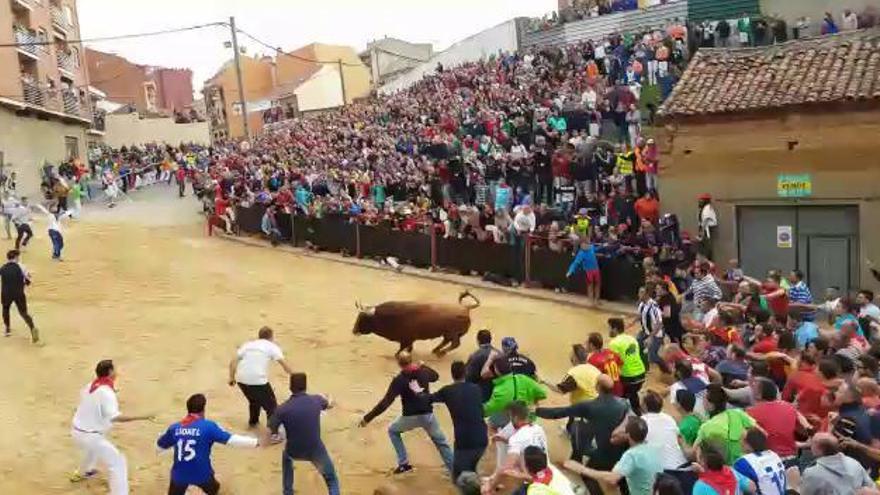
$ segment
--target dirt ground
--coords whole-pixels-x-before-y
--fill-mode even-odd
[[[396,369],[392,357],[397,345],[374,336],[356,337],[352,334],[356,298],[368,304],[397,299],[453,303],[462,287],[242,245],[205,237],[193,200],[178,200],[172,188],[160,188],[136,194],[133,202],[114,209],[88,209],[84,219],[67,225],[64,263],[51,262],[43,222],[33,228],[38,235],[22,258],[35,279],[28,296],[31,310],[47,344],[41,348],[31,346],[24,325],[13,309],[13,337],[0,342],[0,494],[106,494],[103,479],[72,486],[67,477],[77,465],[79,455],[68,434],[80,387],[92,380],[95,362],[112,357],[119,371],[118,389],[123,414],[156,413],[156,422],[119,424],[110,437],[128,458],[132,494],[160,494],[166,491],[171,455],[155,453],[155,440],[168,425],[184,416],[186,397],[200,391],[208,396],[208,416],[233,432],[243,432],[246,426],[246,404],[238,389],[227,386],[227,365],[238,345],[254,337],[259,326],[270,325],[293,368],[308,372],[310,391],[332,394],[339,406],[323,416],[324,438],[339,474],[344,495],[372,494],[376,487],[388,482],[395,458],[385,430],[399,410],[399,403],[363,430],[353,425],[381,397]],[[427,353],[433,344],[417,343],[415,355],[440,371],[442,384],[449,382],[449,364],[473,351],[476,329],[491,328],[497,337],[512,335],[536,362],[542,376],[557,378],[567,369],[569,346],[595,330],[604,331],[606,314],[489,291],[477,292],[483,305],[473,313],[474,322],[462,348],[439,360]],[[227,494],[280,494],[280,446],[245,451],[218,446],[214,450],[214,466]],[[425,434],[413,433],[404,436],[416,471],[397,481],[401,494],[448,495],[455,493],[442,471],[439,458]],[[311,466],[298,464],[296,482],[298,494],[325,494],[323,482]],[[544,423],[557,458],[569,449],[556,424]],[[271,379],[281,400],[288,396],[282,369],[274,367]],[[453,432],[444,406],[436,408],[449,440]]]

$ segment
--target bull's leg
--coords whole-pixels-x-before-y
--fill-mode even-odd
[[[457,335],[451,339],[451,343],[450,346],[443,352],[449,352],[459,347],[460,345],[460,337],[461,336]]]
[[[449,342],[448,336],[444,336],[442,341],[432,350],[432,353],[438,356],[442,356],[446,353],[444,352],[446,351],[442,350]]]
[[[395,352],[395,357],[399,356],[399,354],[405,350],[411,353],[413,349],[413,343],[404,341],[400,343],[400,347],[396,353]]]

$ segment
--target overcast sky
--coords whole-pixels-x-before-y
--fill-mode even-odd
[[[152,0],[147,2],[126,0],[78,0],[82,39],[161,30],[225,20],[234,14],[238,26],[268,43],[288,51],[313,42],[354,46],[360,52],[370,40],[390,36],[414,42],[431,42],[438,51],[461,39],[517,16],[539,16],[556,8],[557,0]],[[121,55],[136,63],[169,67],[185,67],[194,70],[194,87],[198,95],[204,81],[213,75],[225,60],[231,58],[231,50],[223,48],[223,42],[230,39],[228,28],[214,27],[195,31],[129,40],[91,43],[91,47]],[[267,54],[271,51],[241,36],[239,40],[251,56],[255,53]]]

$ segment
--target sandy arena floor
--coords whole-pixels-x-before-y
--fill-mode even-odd
[[[208,415],[231,431],[242,432],[246,425],[246,404],[238,389],[226,386],[227,364],[239,344],[254,337],[259,326],[270,325],[293,367],[308,372],[311,391],[331,394],[339,405],[323,418],[324,438],[339,473],[344,495],[372,494],[376,487],[388,482],[394,456],[385,429],[399,410],[399,403],[363,430],[353,426],[381,396],[396,368],[392,357],[397,345],[373,336],[355,338],[352,334],[356,298],[370,304],[397,298],[452,303],[462,287],[241,245],[205,237],[193,200],[177,200],[171,187],[137,193],[135,201],[112,210],[91,208],[83,221],[67,224],[65,262],[52,263],[43,222],[34,227],[37,236],[23,257],[35,280],[28,295],[31,310],[47,344],[43,349],[31,346],[25,326],[13,309],[13,338],[0,340],[0,494],[106,494],[103,479],[72,486],[67,477],[78,463],[78,453],[68,435],[79,389],[92,379],[94,363],[103,358],[113,358],[120,374],[118,385],[122,411],[129,414],[156,413],[157,421],[116,425],[110,438],[127,456],[133,494],[160,494],[166,491],[171,456],[154,452],[155,438],[171,423],[184,416],[186,397],[199,391],[208,395]],[[466,357],[473,348],[476,329],[488,327],[498,336],[514,335],[545,377],[559,377],[567,367],[569,344],[583,340],[590,330],[604,330],[604,314],[482,290],[482,306],[473,313],[474,322],[462,348],[439,361],[428,353],[431,343],[416,344],[416,358],[424,360],[441,372],[441,383],[449,382],[449,362]],[[216,446],[213,461],[225,494],[259,495],[280,493],[280,445],[251,451]],[[402,478],[399,493],[426,495],[455,494],[442,472],[439,458],[424,433],[404,436],[417,472]],[[304,495],[326,493],[321,479],[309,465],[298,465],[296,487]],[[555,424],[545,424],[557,457],[568,452]],[[286,381],[279,366],[274,368],[272,379],[278,397],[286,399]],[[453,433],[444,406],[437,409],[448,437]]]

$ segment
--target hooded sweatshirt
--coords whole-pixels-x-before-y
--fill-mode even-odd
[[[385,411],[394,401],[396,397],[400,396],[402,404],[402,416],[415,416],[433,413],[429,393],[429,384],[436,382],[439,378],[437,372],[426,366],[418,366],[412,365],[403,369],[392,381],[385,395],[380,401],[364,418],[368,422]],[[413,389],[421,389],[422,393],[416,393]]]
[[[874,486],[866,471],[859,462],[841,453],[832,455],[825,456],[818,459],[815,466],[806,469],[802,475],[801,495],[850,495],[854,493],[860,488]]]

